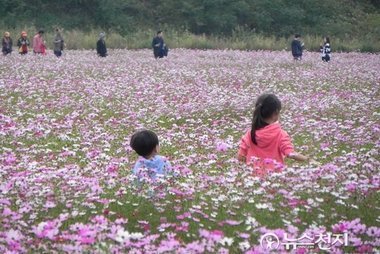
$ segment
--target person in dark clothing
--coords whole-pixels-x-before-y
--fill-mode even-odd
[[[11,38],[10,37],[10,33],[5,31],[4,36],[2,40],[2,51],[4,55],[11,54],[12,50],[13,43]]]
[[[107,50],[105,42],[105,33],[103,32],[99,34],[99,40],[97,42],[97,54],[101,57],[106,57],[107,55]]]
[[[320,46],[320,51],[322,55],[322,61],[327,62],[329,62],[331,58],[331,49],[329,37],[325,37],[324,40],[324,44]]]
[[[302,58],[302,53],[304,44],[302,43],[300,39],[302,37],[298,34],[296,34],[291,44],[292,52],[292,54],[294,58],[294,60],[301,60]]]
[[[156,36],[153,39],[152,44],[154,56],[156,59],[159,58],[163,58],[163,57],[168,55],[168,49],[165,43],[164,42],[162,31],[158,31]]]
[[[17,47],[18,45],[19,50],[18,50],[20,54],[24,55],[28,53],[28,47],[30,44],[29,39],[27,37],[27,33],[24,31],[21,32],[21,37],[19,38],[17,42]]]
[[[62,53],[64,46],[64,40],[61,34],[59,29],[57,27],[56,32],[56,34],[54,38],[54,54],[58,57],[59,57],[63,54]]]

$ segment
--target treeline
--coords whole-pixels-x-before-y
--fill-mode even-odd
[[[0,0],[0,25],[6,29],[13,29],[25,27],[43,28],[47,30],[57,26],[64,27],[67,31],[76,30],[87,32],[97,29],[102,29],[125,37],[143,30],[155,30],[165,28],[172,31],[187,32],[191,34],[218,37],[230,37],[238,34],[255,34],[267,37],[288,38],[295,33],[314,36],[322,36],[326,35],[343,40],[366,40],[372,43],[380,42],[380,0],[237,0]]]

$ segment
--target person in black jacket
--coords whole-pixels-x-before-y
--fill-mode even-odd
[[[302,58],[302,53],[304,44],[302,43],[300,39],[302,37],[298,34],[296,34],[291,44],[292,52],[292,54],[294,58],[294,60],[301,60]]]
[[[20,54],[24,55],[28,53],[28,47],[30,44],[28,37],[27,39],[27,35],[26,31],[22,31],[21,33],[21,37],[19,38],[17,42],[17,47],[18,45],[19,50],[18,50]]]
[[[97,42],[97,54],[101,57],[106,57],[107,55],[107,51],[105,41],[105,33],[103,32],[102,31],[99,35],[99,40]]]
[[[153,39],[152,44],[154,56],[156,59],[159,58],[163,58],[163,57],[168,55],[168,49],[165,43],[164,42],[163,35],[162,31],[158,31],[156,36]]]
[[[13,43],[11,38],[10,37],[10,33],[5,31],[4,36],[2,40],[2,51],[4,55],[11,54],[12,50]]]
[[[56,34],[54,38],[54,53],[57,57],[61,57],[62,56],[62,52],[64,47],[64,40],[61,34],[61,32],[59,28],[56,28]]]

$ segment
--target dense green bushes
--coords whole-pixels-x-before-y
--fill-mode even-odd
[[[156,30],[161,29],[166,30],[166,37],[171,47],[208,48],[265,49],[283,49],[288,47],[289,41],[294,33],[301,33],[304,37],[308,48],[314,50],[318,48],[321,38],[326,35],[330,36],[333,41],[334,49],[348,51],[354,50],[371,51],[380,51],[380,5],[378,0],[258,0],[99,0],[0,0],[0,27],[18,32],[22,26],[41,28],[51,32],[55,26],[66,28],[65,34],[68,48],[92,48],[100,30],[107,30],[109,47],[126,48],[145,48],[150,46],[150,40]]]

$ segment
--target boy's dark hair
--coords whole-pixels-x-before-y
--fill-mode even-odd
[[[45,30],[41,29],[37,32],[40,34],[44,34],[44,31]]]
[[[157,30],[157,35],[161,34],[162,32],[160,29],[158,32]]]
[[[264,121],[264,119],[271,117],[274,113],[279,113],[281,109],[281,103],[277,96],[273,94],[264,94],[260,96],[259,96],[256,102],[252,120],[251,133],[251,139],[253,143],[257,145],[257,143],[255,135],[256,130],[258,130],[268,125],[269,124]]]
[[[295,34],[294,38],[295,37],[296,38],[300,38],[302,36],[299,34]]]
[[[153,132],[149,130],[141,130],[143,131],[139,131],[132,135],[130,143],[130,146],[135,150],[138,155],[145,157],[151,154],[159,143],[159,141],[157,135]]]

